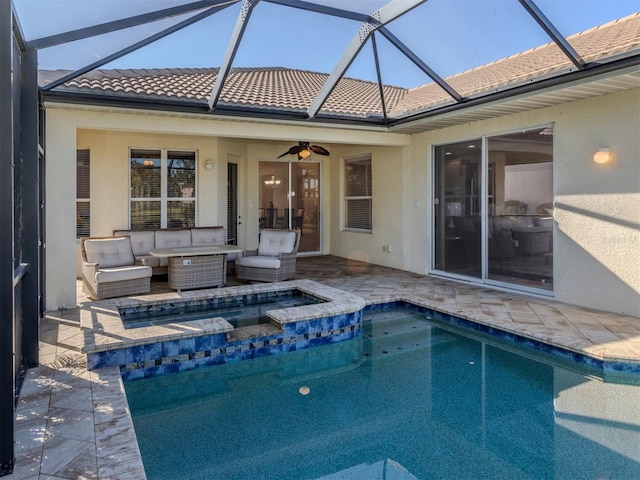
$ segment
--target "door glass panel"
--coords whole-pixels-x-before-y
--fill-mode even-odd
[[[291,228],[301,230],[299,252],[320,252],[320,164],[311,162],[300,162],[292,164],[292,194],[291,198],[292,218]]]
[[[191,152],[169,151],[167,157],[167,193],[168,197],[167,206],[167,227],[191,228],[195,226],[195,208],[196,186],[195,180],[196,164],[195,153]]]
[[[480,196],[481,174],[481,139],[435,147],[435,190],[434,213],[435,238],[434,247],[434,265],[437,270],[468,276],[482,277],[481,240],[481,200]]]
[[[288,188],[289,182],[288,163],[278,162],[261,162],[259,169],[260,181],[259,216],[260,228],[284,228],[285,220],[284,216],[288,208]]]
[[[309,162],[260,162],[259,170],[260,186],[258,219],[260,228],[294,229],[299,231],[301,235],[300,239],[299,252],[315,252],[320,251],[320,206],[319,163]]]
[[[553,288],[553,129],[548,127],[529,131],[488,138],[489,184],[489,224],[487,229],[488,243],[488,279],[548,290]]]

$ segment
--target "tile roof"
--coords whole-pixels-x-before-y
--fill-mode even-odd
[[[170,68],[159,69],[95,70],[67,82],[54,90],[78,93],[94,93],[116,97],[187,102],[206,106],[218,73],[219,68]],[[276,67],[272,68],[232,68],[222,89],[219,105],[227,107],[255,108],[304,114],[327,79],[329,74]],[[464,98],[471,98],[529,83],[539,79],[577,70],[571,62],[554,43],[550,43],[444,79]],[[621,54],[636,53],[640,48],[640,12],[566,38],[587,64]],[[383,112],[377,83],[344,77],[339,82],[321,109],[321,114],[355,118],[382,118]],[[384,85],[385,102],[389,118],[399,118],[454,103],[453,99],[434,82],[410,89]],[[48,83],[44,80],[61,76],[65,72],[41,71],[41,84]]]
[[[547,44],[444,79],[463,97],[471,98],[485,92],[502,90],[556,73],[571,71],[577,69],[555,43]],[[595,62],[604,58],[640,49],[640,12],[569,37],[566,39],[586,63]],[[451,97],[434,82],[410,90],[392,113],[394,117],[406,115],[425,109],[430,109],[452,103]]]

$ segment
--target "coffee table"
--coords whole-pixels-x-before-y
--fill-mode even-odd
[[[219,286],[224,286],[226,282],[227,260],[227,254],[234,253],[242,253],[242,249],[234,245],[214,245],[210,246],[191,246],[151,249],[149,253],[154,257],[168,258],[168,285],[179,292],[183,289],[192,289]]]

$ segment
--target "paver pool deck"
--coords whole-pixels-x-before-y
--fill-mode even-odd
[[[27,371],[16,409],[15,434],[16,463],[14,473],[3,478],[36,480],[79,479],[144,479],[145,475],[119,371],[115,366],[87,372],[86,357],[82,351],[85,336],[80,327],[82,310],[91,303],[84,295],[78,282],[78,309],[50,312],[40,322],[40,366]],[[568,305],[550,299],[492,289],[331,256],[299,257],[296,279],[308,279],[362,298],[367,305],[402,300],[481,323],[600,359],[640,363],[640,318]],[[192,296],[193,292],[175,293],[164,281],[153,281],[151,294],[158,298]],[[232,276],[227,284],[234,285]]]

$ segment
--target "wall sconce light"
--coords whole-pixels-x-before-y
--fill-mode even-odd
[[[611,152],[609,148],[601,148],[594,154],[593,158],[594,162],[598,163],[599,164],[604,164],[608,163],[611,159]]]
[[[205,169],[209,171],[213,169],[214,167],[214,166],[211,160],[207,160],[204,165]]]

